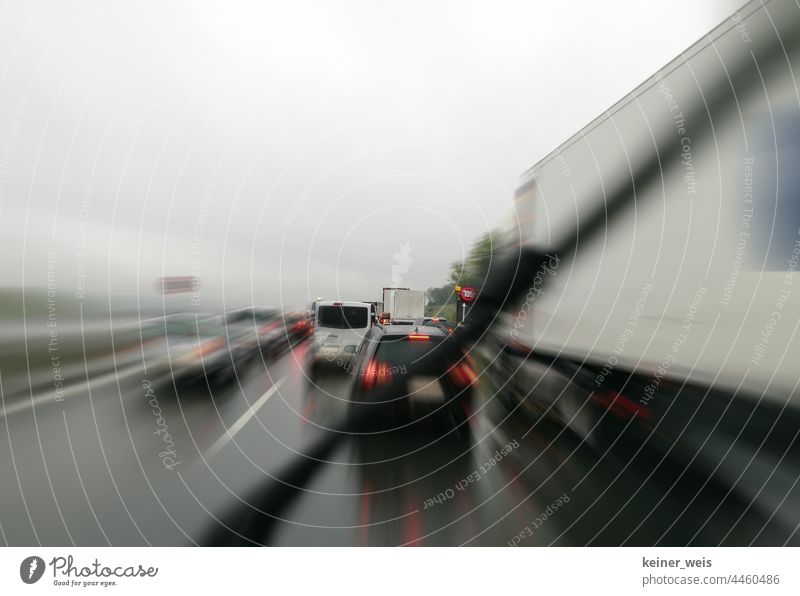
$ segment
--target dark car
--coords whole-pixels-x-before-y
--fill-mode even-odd
[[[311,323],[303,313],[295,312],[289,312],[284,315],[281,328],[285,333],[286,338],[290,347],[302,342],[309,338],[313,332],[313,327]]]
[[[310,337],[313,331],[313,326],[305,314],[297,312],[287,312],[268,322],[259,327],[259,348],[264,359],[277,359],[295,346],[303,342]]]
[[[177,383],[184,383],[205,379],[212,383],[229,381],[235,375],[232,366],[231,347],[221,317],[212,315],[199,315],[191,313],[182,313],[163,317],[153,327],[162,331],[165,355],[171,378]]]
[[[228,311],[225,315],[225,322],[230,343],[235,347],[233,354],[236,360],[243,360],[257,356],[259,349],[272,351],[278,343],[285,342],[285,335],[280,311],[272,308],[247,307]]]
[[[455,324],[443,317],[426,317],[421,321],[421,325],[437,327],[444,330],[448,333],[452,333],[455,328]]]
[[[420,324],[416,319],[391,319],[389,324],[393,326],[412,326]]]
[[[390,428],[401,426],[409,419],[425,418],[432,416],[445,419],[452,424],[461,425],[470,413],[472,388],[477,378],[468,355],[456,359],[448,358],[440,347],[449,334],[438,327],[422,326],[373,326],[358,351],[351,373],[355,376],[350,405],[354,415],[367,427]],[[415,372],[409,371],[413,363]]]

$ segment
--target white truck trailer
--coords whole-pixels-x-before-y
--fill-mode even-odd
[[[506,309],[495,334],[502,351],[499,386],[516,386],[510,407],[554,416],[590,442],[609,444],[624,433],[638,432],[638,440],[670,456],[694,458],[704,473],[720,477],[770,514],[800,519],[800,495],[787,498],[800,471],[800,448],[794,440],[800,426],[800,196],[800,11],[793,1],[750,2],[522,175],[506,233],[507,248],[533,263],[521,297]]]
[[[421,290],[412,290],[408,288],[383,288],[383,311],[381,317],[382,319],[397,320],[407,320],[422,319],[424,316],[425,304],[425,292]]]

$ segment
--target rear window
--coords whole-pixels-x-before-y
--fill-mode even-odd
[[[410,340],[405,336],[389,336],[382,339],[377,348],[374,359],[392,366],[406,365],[420,362],[424,364],[430,364],[433,373],[441,372],[441,361],[435,349],[441,338],[431,337],[427,340]]]
[[[318,310],[318,317],[317,324],[321,327],[341,329],[354,328],[364,328],[369,326],[369,309],[365,307],[345,306],[321,306]]]

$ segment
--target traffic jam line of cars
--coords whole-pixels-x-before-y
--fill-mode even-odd
[[[478,379],[469,355],[462,353],[460,358],[446,357],[440,345],[454,329],[446,319],[433,317],[391,320],[384,325],[372,314],[370,303],[342,301],[317,301],[311,315],[314,322],[313,338],[308,352],[307,371],[312,383],[324,373],[350,374],[354,376],[350,397],[350,409],[372,430],[387,430],[398,427],[406,420],[412,422],[429,416],[445,421],[450,426],[462,426],[471,412],[472,389]],[[391,392],[381,391],[379,399],[375,399],[373,389],[391,387]],[[408,368],[414,363],[414,375]]]
[[[142,324],[142,336],[147,346],[146,357],[153,359],[166,368],[174,382],[183,384],[205,379],[209,384],[220,385],[231,381],[236,377],[237,368],[254,362],[260,359],[267,360],[276,358],[309,337],[312,324],[300,313],[282,313],[279,309],[248,307],[217,314],[178,313],[147,321]]]

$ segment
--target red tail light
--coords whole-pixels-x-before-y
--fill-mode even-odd
[[[373,360],[368,365],[365,371],[362,386],[364,390],[368,390],[377,385],[388,383],[391,375],[387,372],[390,367],[385,363]]]
[[[477,382],[477,376],[472,366],[465,362],[460,362],[452,367],[449,372],[450,378],[455,385],[459,387],[467,387]]]
[[[428,341],[430,338],[430,336],[426,334],[414,333],[412,333],[408,335],[408,339],[414,341]]]

